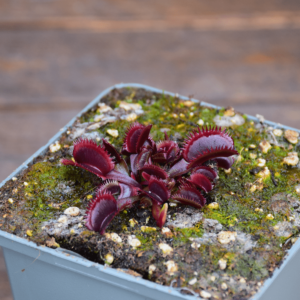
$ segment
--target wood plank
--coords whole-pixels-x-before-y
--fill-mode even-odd
[[[58,132],[60,128],[67,124],[78,112],[79,110],[56,110],[52,111],[43,111],[37,112],[25,111],[0,112],[0,138],[1,142],[0,153],[0,161],[1,165],[0,174],[0,182],[4,179],[15,169],[37,150],[48,142],[51,137]]]
[[[58,30],[79,31],[86,30],[99,33],[159,32],[163,32],[173,30],[214,31],[238,31],[261,30],[296,29],[300,29],[300,12],[279,12],[257,13],[238,15],[195,16],[191,15],[169,16],[168,15],[161,19],[155,18],[142,18],[126,20],[113,19],[109,20],[104,20],[94,17],[52,17],[34,18],[30,17],[24,18],[0,18],[0,30],[21,31],[31,30],[35,31],[46,30]]]
[[[201,15],[224,14],[232,13],[235,14],[253,12],[279,11],[286,10],[294,11],[300,9],[300,3],[296,0],[267,0],[263,1],[257,0],[243,0],[245,1],[233,0],[229,1],[217,0],[206,1],[202,0],[152,0],[151,3],[138,0],[129,0],[125,1],[119,0],[103,0],[99,1],[91,0],[87,0],[83,2],[80,0],[69,0],[61,1],[57,0],[47,1],[34,1],[30,0],[14,1],[0,0],[0,17],[14,16],[18,18],[39,16],[43,17],[52,16],[77,16],[81,15],[92,16],[99,18],[120,18],[127,19],[139,17],[143,18],[151,16],[155,18],[160,18],[169,15],[181,16],[184,15]]]
[[[111,34],[77,33],[44,31],[38,32],[0,32],[0,38],[5,46],[0,48],[0,57],[5,57],[5,64],[0,62],[0,99],[5,99],[2,103],[9,103],[10,99],[16,99],[13,103],[22,103],[26,106],[31,98],[31,105],[38,103],[57,105],[60,99],[70,108],[73,103],[79,108],[82,98],[82,107],[97,95],[102,90],[118,82],[138,82],[187,95],[193,94],[196,98],[209,102],[220,103],[225,101],[234,103],[268,103],[271,109],[274,102],[297,103],[300,96],[300,54],[299,49],[300,35],[298,30],[279,30],[277,31],[251,31],[246,34],[239,32],[194,32],[188,31],[160,33],[135,33]]]
[[[77,97],[75,96],[71,98],[65,97],[32,97],[11,97],[9,98],[0,96],[0,111],[36,111],[34,112],[41,111],[68,110],[76,110],[80,111],[82,109],[92,100],[87,97]]]

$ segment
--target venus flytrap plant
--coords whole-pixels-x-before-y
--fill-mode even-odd
[[[61,163],[82,168],[95,174],[104,180],[97,192],[95,198],[91,201],[87,210],[86,227],[91,230],[104,234],[106,227],[119,212],[132,206],[135,202],[139,201],[145,205],[152,205],[152,215],[159,227],[163,227],[166,220],[168,205],[168,201],[172,199],[184,204],[199,208],[204,207],[206,200],[204,193],[210,192],[218,175],[217,167],[229,169],[234,161],[233,155],[237,155],[232,138],[224,131],[219,128],[205,128],[194,130],[186,141],[184,146],[181,150],[177,143],[169,139],[165,132],[165,140],[155,144],[150,135],[152,125],[145,126],[136,122],[129,127],[125,136],[121,154],[109,143],[104,138],[101,146],[90,140],[79,139],[74,143],[73,160],[63,159]]]

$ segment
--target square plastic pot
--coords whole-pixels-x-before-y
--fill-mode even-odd
[[[84,299],[111,300],[139,300],[162,299],[166,300],[185,299],[200,299],[193,296],[183,295],[173,288],[161,285],[123,273],[119,271],[90,261],[73,252],[59,248],[55,249],[39,246],[34,243],[0,230],[0,246],[2,246],[13,295],[15,300],[42,300],[65,299],[80,300]],[[300,300],[299,286],[300,278],[300,239],[292,246],[280,268],[276,269],[272,277],[266,280],[264,284],[252,300],[280,300],[284,299],[295,300]],[[36,157],[46,152],[50,144],[54,143],[68,127],[72,125],[76,118],[91,108],[113,89],[127,87],[142,88],[152,92],[163,93],[175,96],[174,94],[140,84],[118,84],[105,90],[53,137],[45,146],[40,149],[0,184],[0,188],[9,180],[25,168]],[[295,129],[266,121],[270,126],[299,131]],[[217,108],[216,106],[202,102],[201,105]],[[258,121],[255,117],[248,116],[250,120]],[[189,100],[187,97],[180,96],[181,99]]]

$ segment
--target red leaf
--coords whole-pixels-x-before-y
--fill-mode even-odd
[[[144,148],[143,148],[139,154],[132,154],[130,155],[130,159],[131,169],[134,174],[137,175],[138,170],[142,168],[146,163],[148,163],[151,153],[151,150]]]
[[[119,197],[120,198],[125,198],[135,196],[139,195],[138,194],[139,189],[132,186],[120,183],[120,185],[119,183],[121,191]]]
[[[168,131],[164,131],[165,140],[169,140],[169,138],[167,132]]]
[[[134,196],[130,197],[118,199],[117,204],[118,206],[118,210],[119,212],[125,209],[125,208],[129,208],[133,206],[132,205],[137,201],[141,199],[140,198],[139,196]]]
[[[137,142],[136,151],[139,153],[145,142],[148,140],[150,131],[152,127],[152,124],[151,124],[147,126],[142,130],[142,131],[139,137]]]
[[[149,180],[148,189],[149,187],[149,193],[148,191],[150,197],[152,196],[156,199],[153,199],[159,202],[162,203],[167,202],[170,197],[170,193],[166,186],[166,183],[152,176],[151,176]]]
[[[133,172],[131,172],[130,177],[136,181],[136,178]]]
[[[156,144],[152,138],[150,137],[152,136],[149,136],[146,142],[145,142],[143,147],[146,147],[147,149],[151,149],[153,153],[156,153],[157,149],[156,148]]]
[[[195,173],[191,175],[190,179],[188,179],[189,182],[196,185],[196,186],[201,188],[202,189],[207,193],[211,191],[213,187],[211,182],[205,175],[197,173]]]
[[[131,125],[128,129],[126,133],[125,140],[123,146],[123,150],[128,153],[130,154],[139,153],[139,152],[141,148],[147,140],[149,136],[149,135],[152,125],[145,126],[137,122]]]
[[[130,157],[130,162],[131,170],[133,173],[133,174],[137,175],[138,170],[137,167],[137,161],[136,163],[138,155],[139,154],[131,154]]]
[[[105,230],[108,225],[118,212],[117,202],[113,196],[108,192],[103,192],[101,191],[97,193],[96,198],[91,201],[89,206],[87,210],[87,216],[86,227],[91,230],[101,233],[99,234],[104,234]]]
[[[212,181],[213,181],[217,178],[218,174],[215,170],[207,166],[199,166],[201,167],[197,167],[193,172],[193,174],[196,173],[202,174]]]
[[[108,179],[112,179],[125,184],[133,186],[133,187],[142,188],[142,187],[138,182],[128,175],[126,175],[115,170],[113,170],[106,174],[106,178]]]
[[[103,138],[102,141],[103,143],[103,147],[107,152],[108,153],[114,158],[116,163],[120,163],[122,160],[121,156],[119,154],[113,145],[111,144]]]
[[[213,159],[216,157],[221,157],[219,156],[227,157],[238,154],[238,153],[235,149],[231,148],[227,148],[226,146],[222,146],[224,147],[212,149],[202,153],[193,161],[187,166],[190,168],[196,167],[198,166],[209,160]]]
[[[224,169],[228,169],[231,168],[231,167],[235,160],[234,157],[218,157],[213,160],[217,162],[217,166]]]
[[[102,184],[101,185],[98,190],[100,192],[110,192],[112,195],[120,193],[121,189],[120,190],[120,186],[118,182],[114,180],[107,180]]]
[[[147,186],[148,184],[148,182],[151,176],[152,175],[147,174],[149,173],[143,172],[142,171],[142,176],[147,182]],[[142,182],[142,184],[145,184],[145,182]]]
[[[143,148],[137,157],[136,163],[137,167],[138,170],[142,168],[144,165],[148,163],[151,153],[151,150],[149,150],[145,148],[144,150]]]
[[[205,205],[206,201],[206,200],[202,194],[195,188],[188,185],[183,185],[180,190],[174,195],[171,198],[180,202],[184,204],[192,206],[197,208],[201,208]]]
[[[153,162],[157,163],[164,164],[167,162],[167,154],[165,153],[157,153],[153,155],[152,154],[151,160],[152,158]]]
[[[148,174],[156,177],[160,179],[165,179],[169,177],[167,172],[165,170],[158,166],[151,164],[147,164],[140,168],[141,173],[142,172],[144,172]],[[146,177],[145,179],[147,180]]]
[[[152,215],[156,221],[157,224],[161,229],[165,223],[167,215],[168,204],[166,202],[162,207],[154,202],[153,201],[152,210]]]
[[[156,162],[164,164],[169,163],[175,160],[180,150],[177,143],[173,141],[169,140],[165,140],[157,144],[157,152],[156,154],[152,156],[153,161]]]
[[[94,174],[103,179],[107,179],[106,178],[99,169],[96,168],[91,166],[79,164],[71,160],[67,159],[61,159],[61,163],[65,165],[70,165],[74,166],[79,167],[88,171]]]
[[[102,173],[100,174],[105,175],[109,172],[114,168],[114,164],[111,158],[107,152],[100,146],[99,146],[94,142],[90,140],[78,139],[74,144],[73,156],[75,161],[78,165],[78,166],[86,169],[92,172],[97,173]]]
[[[186,173],[190,170],[188,167],[188,162],[187,162],[183,159],[182,159],[174,165],[169,171],[169,176],[173,178],[174,177],[176,177],[182,175]]]
[[[185,143],[183,154],[184,159],[190,163],[188,168],[194,167],[201,164],[210,159],[221,157],[226,157],[231,156],[238,153],[234,148],[233,140],[225,131],[221,131],[221,128],[215,127],[217,128],[203,128],[202,130],[199,128],[192,133],[189,138]]]
[[[169,178],[165,181],[167,181],[167,186],[168,190],[172,190],[174,187],[176,183],[176,182],[173,178]]]
[[[114,170],[121,173],[126,176],[129,176],[129,169],[127,164],[123,158],[121,158],[121,161],[117,164],[115,166]]]

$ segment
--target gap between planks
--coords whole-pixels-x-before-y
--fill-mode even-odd
[[[257,30],[270,30],[293,29],[300,29],[300,11],[288,12],[274,11],[274,12],[228,15],[206,16],[197,17],[193,16],[177,16],[175,17],[169,16],[164,19],[141,19],[119,20],[103,20],[92,17],[57,17],[35,18],[0,18],[0,30],[84,30],[95,32],[105,33],[142,32],[162,32],[172,30],[181,30],[210,31],[234,31]]]

